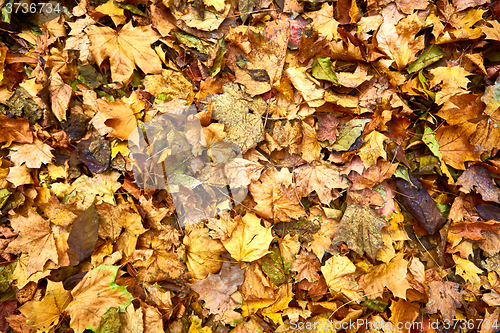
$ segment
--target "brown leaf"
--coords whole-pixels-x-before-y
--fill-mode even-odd
[[[4,146],[10,146],[11,142],[26,143],[33,143],[33,136],[29,126],[29,121],[23,118],[17,119],[9,118],[2,114],[0,116],[0,142],[5,142]]]
[[[489,201],[493,202],[500,203],[500,189],[496,185],[492,178],[485,167],[479,164],[475,164],[464,172],[462,174],[458,179],[456,185],[461,186],[460,191],[465,193],[469,193],[473,190],[480,194],[485,201]]]
[[[425,309],[429,313],[437,313],[439,310],[444,319],[450,321],[455,317],[456,309],[460,307],[463,301],[462,293],[459,291],[460,287],[460,284],[448,281],[443,282],[437,281],[433,281],[429,283],[429,300]]]
[[[296,279],[298,281],[302,281],[300,280],[306,279],[310,282],[315,282],[319,280],[319,276],[318,272],[321,268],[321,264],[316,255],[311,252],[306,251],[302,250],[300,254],[298,255],[296,259],[292,264],[292,270],[298,272]]]
[[[244,275],[238,264],[234,265],[225,262],[219,274],[209,274],[207,278],[196,282],[189,286],[200,295],[200,299],[205,300],[205,308],[208,309],[210,314],[215,314],[216,316],[220,316],[229,309],[229,302],[232,294],[237,291],[239,286],[244,282]]]
[[[469,161],[479,161],[481,151],[468,142],[469,131],[463,126],[441,126],[436,132],[436,138],[439,144],[439,150],[442,154],[445,163],[456,169],[465,170],[464,162]]]
[[[383,246],[381,231],[383,227],[387,224],[386,220],[384,219],[372,209],[368,207],[364,207],[356,205],[349,205],[346,210],[340,222],[339,228],[336,232],[332,241],[332,249],[334,249],[339,242],[344,242],[348,245],[350,249],[361,255],[362,255],[366,252],[370,257],[375,258],[377,253]]]
[[[29,260],[27,266],[29,276],[34,272],[42,271],[46,262],[50,260],[55,264],[59,263],[57,250],[52,231],[50,221],[46,220],[33,210],[29,208],[27,217],[21,216],[11,219],[11,224],[14,230],[19,233],[19,236],[9,244],[5,251],[13,253],[19,253],[24,252],[29,254]]]
[[[396,184],[398,191],[402,193],[401,198],[406,209],[427,232],[431,235],[438,231],[446,223],[446,219],[442,215],[434,200],[430,196],[427,191],[417,179],[410,175],[410,177],[412,184],[400,178],[396,179]]]
[[[71,265],[75,265],[86,259],[95,249],[96,243],[98,239],[99,217],[95,205],[91,205],[87,210],[80,214],[74,222],[67,242],[69,246],[68,253]]]
[[[52,110],[57,119],[61,122],[66,120],[66,112],[69,106],[70,101],[72,96],[73,90],[70,85],[66,84],[58,73],[55,73],[51,76],[50,91]]]

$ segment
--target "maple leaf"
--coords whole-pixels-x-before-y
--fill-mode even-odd
[[[193,98],[193,85],[185,77],[181,72],[179,72],[167,69],[162,69],[161,74],[153,75],[146,75],[143,81],[146,91],[157,97],[163,94],[165,96],[169,96],[173,99],[183,99],[190,103]]]
[[[357,205],[349,205],[344,213],[337,231],[336,232],[332,241],[332,246],[336,246],[339,242],[344,242],[348,245],[350,249],[361,255],[362,255],[366,252],[370,257],[375,258],[377,253],[383,246],[381,231],[382,229],[388,222],[372,209],[368,207],[364,207]]]
[[[9,118],[2,114],[0,116],[0,142],[5,142],[5,144],[2,148],[10,146],[12,142],[25,143],[33,143],[33,136],[31,131],[29,127],[29,121],[25,119],[17,119]]]
[[[464,162],[469,161],[479,161],[481,152],[468,142],[468,130],[462,126],[441,126],[436,132],[436,138],[439,144],[439,150],[443,157],[443,161],[447,164],[456,169],[465,170]]]
[[[274,168],[267,168],[262,174],[260,180],[250,184],[249,189],[254,199],[257,203],[255,209],[258,214],[264,218],[287,221],[291,218],[297,218],[304,215],[303,209],[298,202],[300,202],[292,183],[292,174],[285,168],[278,171]]]
[[[150,48],[150,45],[159,39],[160,35],[155,32],[150,26],[132,27],[132,21],[130,21],[118,32],[106,26],[98,27],[94,25],[87,28],[86,32],[91,43],[90,49],[99,67],[104,60],[109,58],[112,79],[116,82],[122,82],[126,84],[132,79],[136,63],[142,71],[149,74],[158,74],[162,72],[161,62],[154,50]]]
[[[79,283],[75,286],[71,292],[72,300],[67,306],[65,312],[71,317],[70,326],[74,329],[76,333],[82,333],[86,328],[96,332],[102,317],[110,307],[118,307],[123,311],[131,302],[133,298],[131,294],[126,290],[126,287],[117,285],[115,282],[116,275],[118,271],[118,266],[101,265],[96,268],[88,272]]]
[[[183,238],[183,243],[186,247],[186,254],[187,260],[186,264],[193,277],[200,280],[206,278],[209,273],[215,273],[221,268],[222,264],[220,261],[220,256],[224,251],[224,247],[220,241],[212,239],[209,235],[209,228],[195,229]]]
[[[496,20],[490,20],[492,21],[487,21],[485,22],[493,26],[491,27],[486,26],[488,25],[483,25],[481,28],[484,33],[485,33],[486,37],[486,39],[497,40],[495,41],[500,41],[500,23]]]
[[[5,179],[13,184],[17,187],[18,186],[26,184],[33,184],[33,180],[31,176],[29,168],[27,168],[27,166],[23,164],[24,165],[14,166],[10,167],[8,176]]]
[[[63,81],[61,77],[58,73],[53,73],[55,74],[51,75],[50,92],[51,99],[52,111],[58,120],[62,122],[66,120],[66,112],[69,106],[70,101],[72,96],[73,89],[67,84]]]
[[[88,177],[87,175],[83,175],[73,182],[73,188],[84,197],[85,201],[81,205],[85,207],[84,209],[88,208],[93,203],[95,198],[98,199],[96,203],[97,204],[105,202],[115,205],[114,193],[122,186],[117,180],[120,176],[119,172],[114,171],[104,174],[98,174],[93,177]]]
[[[97,106],[100,110],[100,114],[105,125],[113,129],[109,135],[124,140],[128,140],[129,136],[137,128],[137,121],[133,110],[130,105],[122,100],[119,100],[114,102],[110,102],[103,98],[97,100]]]
[[[230,188],[247,187],[250,183],[259,179],[261,173],[264,168],[264,165],[241,158],[234,158],[227,163],[224,167],[225,173],[229,180]]]
[[[261,219],[254,214],[249,212],[247,212],[241,219],[229,239],[222,240],[222,244],[235,260],[250,262],[260,258],[267,254],[269,246],[273,238],[271,228],[262,227],[260,223]]]
[[[329,113],[327,114],[318,116],[318,125],[319,129],[317,133],[318,140],[323,141],[328,140],[330,144],[334,143],[338,134],[337,127],[339,123],[337,119],[333,113]]]
[[[200,295],[200,299],[205,301],[205,308],[208,309],[210,314],[215,314],[217,318],[222,316],[226,311],[230,309],[229,303],[232,294],[236,292],[244,280],[244,275],[238,264],[234,265],[224,262],[219,274],[209,274],[207,278],[196,282],[190,285],[191,288]]]
[[[127,18],[124,13],[124,9],[119,7],[111,0],[95,8],[95,12],[93,14],[93,18],[98,19],[107,15],[112,19],[115,26],[118,26],[125,23]]]
[[[320,36],[324,37],[328,40],[331,40],[338,36],[337,28],[339,24],[334,17],[334,10],[333,6],[327,3],[324,3],[319,11],[312,12],[307,14],[307,17],[311,18],[313,22],[313,26]]]
[[[18,310],[27,317],[26,325],[36,329],[40,332],[49,332],[52,328],[58,324],[60,316],[62,315],[68,305],[71,301],[71,293],[65,290],[62,282],[53,282],[47,279],[47,288],[44,296],[40,301],[32,300],[22,305]]]
[[[396,25],[389,20],[383,22],[376,35],[377,47],[391,59],[395,61],[398,69],[401,70],[412,61],[416,59],[416,54],[424,48],[425,44],[425,37],[423,36],[414,37],[420,30],[424,26],[417,14],[413,14],[403,19]]]
[[[14,144],[10,147],[11,151],[9,154],[11,161],[18,165],[25,163],[28,168],[40,168],[42,164],[46,164],[50,163],[53,156],[51,152],[52,148],[38,139],[35,139],[32,144]]]
[[[454,318],[457,308],[461,306],[463,299],[462,293],[459,290],[460,286],[458,283],[447,281],[444,282],[440,281],[433,281],[428,284],[429,290],[429,300],[425,309],[429,313],[437,313],[439,311],[445,320],[451,320]]]
[[[463,259],[456,255],[453,255],[453,259],[455,263],[456,274],[460,276],[467,282],[469,281],[475,284],[480,284],[481,282],[480,278],[479,278],[478,274],[484,272],[470,261],[466,259]]]
[[[389,138],[377,131],[373,131],[365,137],[366,144],[360,149],[359,154],[360,157],[363,162],[363,164],[367,169],[376,164],[379,157],[386,159],[387,155],[383,143]]]
[[[401,299],[397,301],[393,301],[390,307],[391,313],[390,322],[392,322],[394,326],[402,325],[398,323],[404,323],[405,327],[407,327],[415,321],[419,315],[419,308],[420,308],[419,304],[412,303]]]
[[[354,88],[360,86],[363,82],[371,80],[374,76],[368,74],[368,67],[360,63],[356,68],[356,69],[353,73],[345,72],[341,72],[336,74],[337,78],[339,84],[345,87]]]
[[[120,320],[122,325],[119,332],[126,333],[143,333],[144,329],[143,317],[143,313],[142,308],[139,307],[136,311],[133,306],[135,305],[131,304],[126,308],[124,313],[120,313]]]
[[[356,299],[359,295],[356,290],[358,285],[355,283],[353,274],[356,270],[356,266],[345,256],[335,254],[330,258],[329,258],[321,268],[323,275],[330,290],[335,293],[341,292],[351,299]]]
[[[348,180],[342,175],[342,168],[326,163],[316,162],[310,165],[304,165],[294,170],[296,185],[301,197],[305,197],[314,191],[316,192],[320,200],[324,204],[328,204],[333,200],[340,196],[338,189],[344,189],[348,187]]]
[[[49,260],[55,263],[59,263],[58,255],[50,223],[50,221],[46,220],[30,208],[26,217],[20,216],[11,219],[11,224],[14,230],[19,233],[19,236],[9,244],[5,251],[13,253],[19,253],[24,252],[29,254],[29,260],[27,265],[28,275],[43,270],[45,263]]]
[[[291,269],[297,272],[296,280],[299,281],[306,279],[310,282],[314,282],[318,281],[320,276],[317,272],[320,270],[321,264],[316,255],[313,253],[303,250],[297,257],[295,261],[293,261]]]
[[[293,85],[300,93],[304,99],[305,102],[311,107],[318,107],[324,104],[325,100],[323,98],[326,91],[322,88],[317,86],[317,84],[307,76],[305,72],[305,68],[299,68],[289,67],[285,72],[288,78],[289,78]]]
[[[385,286],[394,294],[394,296],[406,299],[406,291],[411,287],[407,279],[407,266],[408,262],[404,259],[404,253],[400,252],[388,263],[384,263],[376,266],[368,273],[362,276],[359,281],[360,290],[364,290],[365,294],[369,294],[374,298],[382,295]]]
[[[436,98],[435,102],[440,105],[446,102],[453,96],[459,94],[466,93],[467,86],[470,81],[466,76],[471,75],[471,73],[467,71],[463,67],[457,66],[453,67],[439,67],[429,70],[433,77],[429,84],[430,89],[439,85],[441,89],[436,93]]]

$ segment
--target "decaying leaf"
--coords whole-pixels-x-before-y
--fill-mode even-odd
[[[335,247],[341,242],[345,242],[350,249],[361,255],[362,255],[366,252],[370,257],[375,258],[376,254],[383,246],[381,231],[382,229],[387,223],[376,211],[368,207],[364,207],[357,205],[349,205],[346,210],[340,222],[339,228],[336,232],[332,241],[332,246]]]

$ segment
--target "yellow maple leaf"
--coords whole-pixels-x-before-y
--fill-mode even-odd
[[[58,324],[60,316],[61,316],[71,300],[71,293],[65,290],[62,282],[53,282],[47,279],[47,288],[44,296],[40,301],[32,300],[26,303],[19,308],[18,309],[21,313],[27,317],[26,325],[30,327],[38,330],[38,332],[49,332],[52,328]]]
[[[71,292],[72,300],[67,306],[65,312],[71,316],[70,326],[74,329],[76,333],[81,333],[86,329],[90,329],[94,331],[99,327],[101,319],[108,309],[112,307],[119,307],[122,311],[130,304],[133,298],[131,294],[127,291],[125,286],[120,286],[115,283],[115,279],[119,267],[115,266],[101,265],[87,273]]]
[[[358,287],[354,279],[353,274],[356,270],[356,267],[346,256],[335,254],[326,261],[324,266],[321,267],[321,271],[331,292],[334,294],[341,292],[351,300],[358,298],[359,296],[357,291]]]
[[[186,264],[192,276],[196,279],[203,279],[207,277],[209,273],[216,273],[222,266],[220,255],[225,252],[224,247],[219,240],[215,240],[210,237],[208,228],[202,228],[200,229],[196,229],[192,231],[184,237],[183,242],[186,248],[186,254],[187,260]]]
[[[149,26],[132,27],[132,21],[130,21],[118,32],[106,26],[98,27],[94,25],[87,28],[87,34],[91,43],[90,49],[99,67],[104,60],[109,58],[112,78],[114,82],[122,82],[126,84],[132,79],[136,63],[142,71],[149,74],[161,74],[162,64],[155,51],[149,46],[159,39],[160,35]]]
[[[231,237],[222,241],[223,245],[235,260],[250,262],[258,259],[264,256],[269,252],[268,249],[273,238],[270,227],[262,227],[260,223],[261,219],[257,217],[254,213],[247,212],[241,219],[239,223],[234,230]]]
[[[421,22],[417,14],[413,14],[403,19],[396,25],[392,22],[388,22],[384,21],[380,27],[376,35],[377,47],[391,59],[395,61],[398,69],[401,70],[412,61],[416,59],[416,54],[425,47],[425,38],[423,35],[415,38],[415,36],[423,26],[423,22]]]
[[[33,210],[29,208],[27,217],[19,216],[11,219],[11,224],[14,230],[19,233],[18,237],[8,245],[5,251],[9,253],[18,253],[25,252],[30,255],[27,265],[28,274],[31,274],[43,270],[45,263],[49,260],[57,264],[59,260],[55,242],[49,221],[43,218]]]
[[[324,3],[319,11],[312,12],[307,14],[307,17],[311,18],[313,22],[313,26],[320,36],[324,37],[329,40],[331,40],[338,36],[337,28],[339,24],[334,17],[334,7],[328,3]]]
[[[14,144],[10,147],[11,151],[9,154],[11,161],[18,165],[25,163],[28,168],[40,168],[42,164],[46,164],[50,163],[53,156],[51,152],[52,148],[48,145],[42,142],[41,140],[35,139],[32,144]]]
[[[97,7],[94,12],[94,18],[97,19],[106,15],[110,17],[113,21],[116,27],[117,26],[125,23],[127,18],[124,13],[124,9],[119,7],[115,4],[113,0],[109,0],[108,2]]]
[[[456,66],[454,67],[438,67],[429,71],[433,76],[432,80],[429,83],[429,88],[433,88],[439,85],[441,89],[436,94],[436,98],[435,102],[439,105],[443,104],[449,100],[453,96],[459,94],[466,93],[467,86],[470,80],[465,77],[472,74],[460,66]]]
[[[389,138],[377,131],[373,131],[365,137],[366,144],[359,150],[359,155],[366,169],[370,168],[372,166],[377,164],[377,158],[381,157],[386,160],[387,154],[384,148],[384,142]]]
[[[475,284],[482,284],[479,276],[483,271],[470,261],[465,259],[459,258],[461,257],[457,255],[453,255],[453,259],[455,263],[456,274],[460,276],[467,282],[469,281]]]
[[[366,295],[367,294],[374,298],[380,296],[381,298],[385,286],[394,294],[394,296],[406,299],[406,290],[411,287],[406,277],[407,273],[407,267],[408,263],[404,258],[404,253],[400,252],[387,264],[383,263],[376,266],[368,273],[361,277],[359,281],[360,289],[364,290]]]

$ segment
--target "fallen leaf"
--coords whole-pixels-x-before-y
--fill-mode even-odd
[[[328,40],[331,40],[337,37],[337,28],[339,24],[334,17],[334,7],[328,3],[324,3],[319,11],[312,12],[308,13],[307,17],[311,18],[313,22],[313,26],[320,36],[324,37]]]
[[[184,237],[183,243],[186,247],[186,254],[187,260],[186,264],[193,277],[199,280],[206,278],[208,274],[217,272],[222,266],[220,256],[224,251],[224,247],[220,241],[210,238],[208,228],[194,230]]]
[[[436,313],[439,311],[445,320],[452,320],[456,313],[456,309],[461,306],[463,299],[462,293],[460,291],[460,286],[458,283],[447,281],[431,281],[428,286],[429,290],[429,300],[425,309],[426,312],[431,313]]]
[[[389,138],[377,131],[373,131],[365,137],[365,145],[359,150],[359,155],[366,169],[367,169],[376,164],[379,157],[386,159],[387,155],[384,146],[384,142]]]
[[[47,288],[44,297],[39,301],[32,300],[22,305],[18,310],[27,317],[26,325],[41,332],[47,332],[58,324],[61,316],[64,312],[71,299],[71,293],[63,288],[63,282],[53,282],[49,280],[47,282]]]
[[[67,241],[69,246],[68,253],[71,265],[76,265],[88,257],[95,249],[96,243],[98,239],[99,217],[96,209],[94,205],[92,205],[77,217],[73,223],[73,225]]]
[[[381,296],[385,286],[396,296],[406,300],[406,291],[411,288],[411,287],[407,279],[407,266],[408,262],[404,259],[404,253],[398,253],[388,264],[384,263],[377,265],[369,272],[361,277],[359,281],[360,290],[364,290],[365,294],[370,294],[372,298],[378,297],[376,295]]]
[[[191,288],[200,295],[201,300],[205,301],[205,307],[209,312],[210,314],[214,314],[216,318],[222,316],[229,308],[229,302],[232,294],[236,292],[244,280],[244,275],[238,264],[234,265],[225,262],[222,266],[221,270],[219,274],[209,274],[207,278],[196,282],[190,285]]]
[[[366,252],[370,257],[375,258],[377,253],[383,246],[381,231],[382,229],[388,222],[372,209],[368,207],[364,207],[356,205],[349,205],[344,213],[337,231],[336,232],[332,241],[332,249],[340,242],[344,242],[348,245],[350,249],[361,255],[362,255]]]
[[[456,274],[460,276],[467,282],[471,282],[475,284],[480,284],[481,282],[480,278],[479,278],[478,274],[484,272],[470,261],[466,259],[463,259],[456,255],[453,255],[453,259],[455,263]]]
[[[469,193],[473,190],[480,194],[484,201],[490,201],[500,203],[500,190],[497,186],[485,167],[481,165],[476,164],[462,173],[462,174],[458,179],[456,183],[457,186],[461,186],[460,191],[464,193]]]
[[[462,126],[442,126],[436,130],[436,138],[439,144],[439,150],[443,157],[443,161],[447,164],[456,169],[465,170],[464,162],[469,161],[478,161],[481,153],[478,149],[468,142],[467,129]]]
[[[69,106],[70,101],[72,96],[73,90],[70,85],[66,84],[58,73],[56,73],[51,76],[50,91],[52,110],[57,119],[61,122],[66,120],[66,112]]]
[[[439,85],[440,89],[436,94],[436,103],[439,105],[443,104],[455,95],[460,94],[466,93],[467,86],[470,81],[467,76],[471,74],[462,67],[458,66],[453,67],[438,67],[429,71],[433,76],[432,80],[429,83],[429,88],[435,87]]]
[[[335,254],[330,258],[329,258],[321,268],[321,270],[328,286],[333,295],[337,293],[341,292],[349,298],[354,300],[359,295],[357,291],[358,287],[356,282],[355,282],[353,273],[356,271],[356,267],[346,256]]]
[[[10,146],[12,142],[25,143],[33,143],[33,136],[29,126],[29,122],[25,119],[17,119],[9,118],[4,115],[0,115],[0,142],[5,142],[4,147]]]
[[[293,67],[289,67],[285,72],[287,76],[290,80],[295,88],[299,91],[303,98],[306,103],[311,107],[318,107],[324,104],[326,102],[323,98],[325,93],[324,89],[319,87],[308,77],[304,71],[306,69],[302,68],[298,69]]]
[[[49,259],[56,264],[59,262],[56,246],[49,221],[43,218],[36,212],[31,209],[27,212],[27,217],[19,216],[11,219],[11,224],[14,230],[19,233],[19,236],[9,244],[5,251],[12,253],[19,253],[24,252],[29,254],[29,259],[27,265],[28,274],[30,275],[36,272],[43,271],[44,266]]]
[[[94,56],[99,67],[105,59],[109,59],[113,81],[127,84],[132,78],[136,63],[142,71],[149,74],[159,74],[162,70],[160,60],[150,45],[159,39],[160,35],[155,32],[150,26],[133,27],[131,20],[118,32],[106,26],[98,27],[94,25],[87,28],[86,31],[91,43],[90,50]]]
[[[130,304],[133,298],[124,286],[120,286],[115,283],[115,279],[119,268],[118,266],[113,266],[101,265],[87,273],[83,278],[71,291],[72,300],[67,306],[65,312],[71,317],[70,326],[74,329],[76,333],[82,333],[86,328],[95,332],[99,326],[102,317],[110,307],[119,307],[122,311]]]
[[[261,219],[254,214],[249,212],[247,212],[241,219],[229,239],[222,240],[222,244],[235,260],[250,262],[259,259],[268,253],[269,246],[273,238],[271,231],[271,228],[262,227],[260,223]]]
[[[42,142],[41,140],[35,139],[32,144],[14,144],[10,147],[11,151],[9,154],[11,161],[18,165],[25,163],[28,168],[40,168],[42,164],[46,164],[50,163],[53,157],[51,152],[52,148],[48,145]]]

